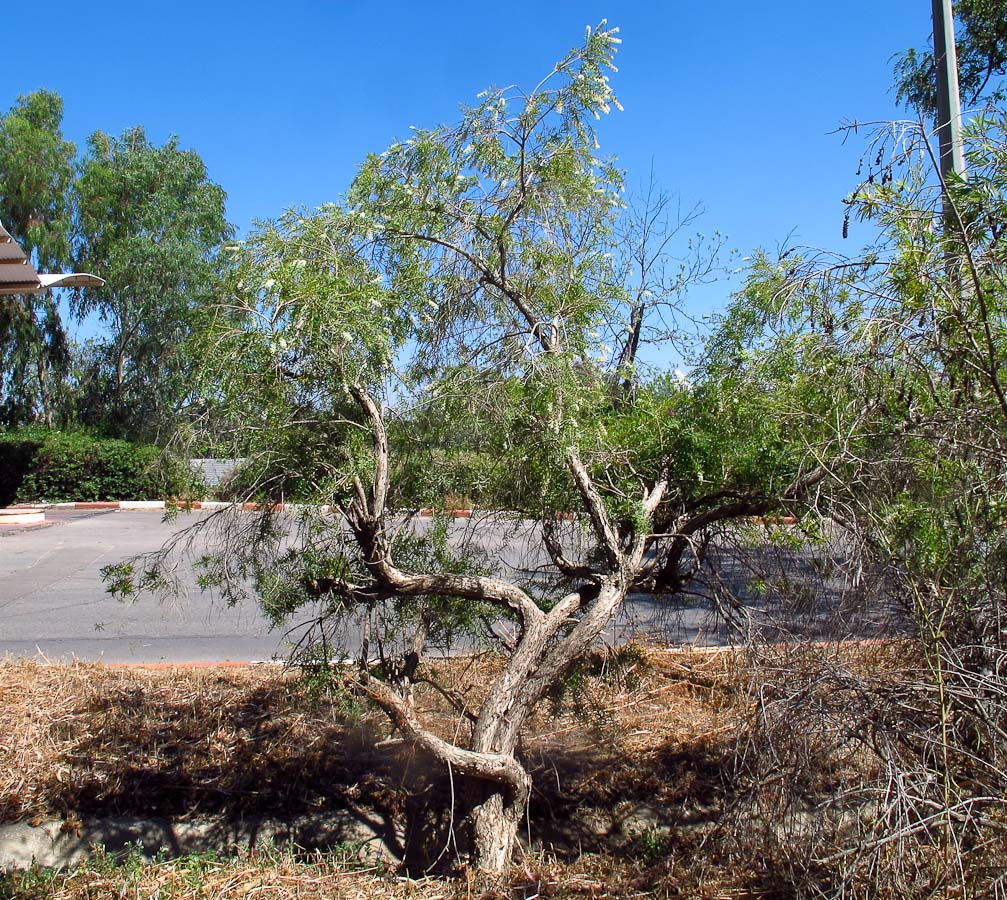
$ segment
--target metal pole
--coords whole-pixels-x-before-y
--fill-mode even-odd
[[[948,186],[952,174],[962,178],[966,177],[965,165],[961,134],[961,113],[957,58],[954,31],[952,0],[932,0],[934,51],[937,97],[937,109],[936,124],[938,133],[942,190],[944,252],[946,273],[950,287],[956,296],[964,293],[960,270],[960,248],[956,248],[957,241],[946,240],[952,236],[965,237],[963,224],[957,214]],[[943,345],[946,335],[943,326],[938,326],[938,339]]]
[[[961,137],[961,109],[958,79],[958,69],[953,20],[952,0],[932,0],[934,51],[937,85],[937,127],[939,142],[941,175],[946,184],[950,173],[965,177],[965,163]]]

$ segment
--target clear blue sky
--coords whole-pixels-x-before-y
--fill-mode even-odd
[[[818,2],[549,2],[318,2],[242,3],[48,2],[12,4],[6,11],[5,31],[16,38],[4,51],[4,110],[20,95],[45,86],[65,98],[65,135],[81,145],[95,128],[114,133],[140,123],[157,143],[176,133],[183,147],[196,149],[228,195],[228,214],[241,234],[257,218],[273,217],[292,204],[314,206],[340,197],[366,153],[379,152],[413,125],[430,126],[455,119],[458,108],[491,83],[531,86],[583,35],[585,26],[605,18],[621,28],[620,72],[612,80],[626,112],[614,112],[601,127],[603,150],[618,157],[633,188],[653,169],[662,187],[706,208],[701,230],[721,230],[744,256],[758,245],[773,249],[785,241],[839,247],[844,196],[852,189],[862,144],[831,134],[843,121],[902,117],[890,90],[892,53],[929,42],[931,4],[925,0]],[[728,289],[722,286],[696,296],[697,311],[718,307]]]

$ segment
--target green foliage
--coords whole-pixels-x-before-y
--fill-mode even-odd
[[[300,543],[276,557],[267,554],[260,566],[254,558],[249,559],[249,573],[254,579],[262,609],[279,626],[293,613],[314,601],[323,605],[326,618],[337,619],[356,614],[356,607],[347,600],[346,585],[366,581],[367,575],[358,546],[333,535],[327,523],[304,517]],[[371,610],[375,615],[374,636],[382,645],[393,646],[409,631],[421,625],[430,644],[446,650],[456,645],[459,637],[484,638],[487,620],[496,621],[500,615],[492,606],[443,595],[431,594],[420,597],[375,598]],[[434,571],[469,575],[488,574],[486,554],[465,541],[459,542],[450,539],[450,518],[438,517],[427,527],[419,526],[418,532],[402,531],[396,535],[393,549],[397,563],[408,571]],[[249,556],[255,557],[269,542],[273,536],[264,533]],[[312,654],[317,648],[308,648],[306,662],[313,666],[317,661]],[[220,584],[221,578],[210,577],[207,583]],[[339,649],[332,647],[324,655],[326,659]]]
[[[34,865],[27,869],[9,869],[0,874],[0,900],[46,900],[51,897],[61,877],[57,869]]]
[[[276,627],[281,626],[288,616],[320,595],[327,593],[325,586],[353,580],[361,575],[362,567],[354,556],[342,552],[338,549],[308,544],[286,553],[272,565],[257,572],[256,585],[263,610]],[[340,608],[342,599],[336,594],[328,602],[334,612]]]
[[[41,429],[25,429],[18,432],[0,433],[0,506],[7,506],[17,501],[25,476],[29,473],[33,459],[45,440],[46,432]]]
[[[326,419],[320,417],[319,421],[305,425],[292,425],[269,437],[268,442],[255,436],[237,437],[237,445],[225,446],[225,452],[246,455],[249,459],[216,490],[221,499],[278,503],[310,502],[329,493],[326,489],[338,475],[338,462],[344,455],[341,448],[356,437],[355,430],[335,417]]]
[[[401,507],[440,506],[451,496],[503,505],[541,506],[543,487],[551,503],[569,506],[572,492],[563,457],[606,389],[591,345],[604,326],[608,295],[618,290],[612,262],[622,177],[595,153],[591,121],[615,103],[606,75],[617,38],[609,31],[592,31],[585,47],[571,53],[534,94],[492,90],[453,127],[425,131],[364,162],[343,209],[331,204],[313,213],[293,211],[234,248],[230,298],[204,339],[211,348],[202,389],[205,421],[220,423],[253,458],[244,481],[264,494],[339,502],[349,498],[353,479],[370,477],[370,438],[348,392],[349,384],[363,384],[378,395],[394,384],[398,414],[389,421],[389,439],[394,445],[392,502]],[[548,344],[549,356],[525,354]]]
[[[70,257],[71,206],[70,195],[76,146],[62,138],[63,102],[57,94],[42,90],[20,97],[17,104],[0,121],[0,216],[8,232],[19,242],[31,260],[43,270],[64,265]],[[14,427],[40,420],[52,425],[59,387],[69,365],[69,349],[58,309],[50,294],[0,297],[0,425]]]
[[[956,38],[960,88],[967,106],[975,105],[987,90],[993,89],[990,101],[995,102],[1002,98],[1002,88],[996,79],[1007,73],[1007,2],[1003,0],[957,0],[954,5],[956,24]],[[898,100],[914,107],[932,118],[936,112],[936,76],[933,54],[930,50],[921,51],[911,49],[896,56],[895,73]]]
[[[165,455],[159,448],[149,445],[138,445],[119,440],[101,439],[83,432],[61,433],[35,429],[0,435],[0,502],[23,501],[93,501],[127,499],[162,499],[168,496],[187,496],[194,488],[194,477],[185,464]]]
[[[618,105],[608,80],[618,40],[613,30],[595,29],[529,94],[513,88],[486,91],[455,125],[420,131],[365,161],[343,203],[290,212],[227,249],[230,270],[223,299],[193,345],[204,361],[189,424],[195,434],[213,432],[217,454],[249,458],[230,490],[234,497],[330,504],[343,510],[374,482],[374,429],[353,392],[365,388],[380,406],[389,452],[388,507],[400,511],[470,504],[515,516],[563,516],[585,508],[570,462],[580,458],[612,519],[625,535],[645,534],[655,526],[640,501],[642,486],[670,476],[671,487],[659,514],[663,523],[725,496],[766,497],[787,485],[800,464],[793,435],[777,416],[781,404],[801,403],[811,421],[813,392],[793,357],[768,362],[756,373],[725,369],[699,383],[647,372],[634,361],[640,334],[668,336],[673,298],[690,277],[681,271],[665,285],[652,274],[631,290],[627,282],[631,259],[642,258],[648,273],[668,243],[653,211],[645,227],[663,236],[658,248],[624,250],[628,232],[620,171],[599,153],[593,121]],[[253,574],[269,611],[279,619],[322,596],[333,619],[353,614],[344,597],[372,582],[349,535],[332,536],[332,524],[315,523],[302,532],[295,547],[279,548],[270,537],[231,548],[234,570]],[[418,624],[448,642],[461,631],[479,632],[484,610],[443,597],[384,603],[391,631]],[[397,564],[415,572],[454,572],[457,560],[432,530],[416,536],[406,529],[390,546]],[[227,561],[219,555],[207,570],[207,579],[227,582]]]
[[[70,255],[71,206],[69,193],[73,179],[73,162],[76,151],[75,145],[62,139],[63,100],[53,92],[41,90],[18,98],[18,102],[2,120],[0,127],[0,207],[6,229],[42,268],[56,267],[68,262]]]
[[[130,561],[105,565],[100,571],[101,576],[106,585],[106,592],[124,602],[132,602],[138,600],[141,594],[164,596],[170,592],[173,586],[171,581],[161,570],[154,566],[139,566]]]
[[[634,836],[634,850],[644,859],[651,863],[655,863],[667,860],[671,854],[674,846],[671,834],[665,830],[660,830],[654,826],[638,832]]]
[[[621,207],[621,173],[598,155],[591,121],[618,105],[607,79],[617,40],[613,31],[591,30],[584,46],[564,57],[538,89],[526,95],[512,89],[486,91],[456,126],[416,132],[412,138],[366,160],[348,196],[349,214],[367,233],[381,236],[375,257],[402,301],[407,302],[415,338],[422,350],[413,360],[412,375],[420,380],[471,358],[506,375],[514,371],[515,356],[531,340],[580,357],[590,354],[593,336],[604,330],[601,316],[618,281],[613,272],[614,219]]]
[[[432,646],[448,652],[456,645],[459,638],[468,637],[482,644],[487,636],[487,624],[501,620],[500,610],[492,605],[440,594],[428,594],[419,598],[392,598],[390,614],[382,618],[382,626],[389,637],[400,631],[409,633],[421,624]],[[451,518],[436,516],[425,531],[417,533],[399,532],[392,548],[396,559],[408,572],[441,572],[458,575],[485,575],[491,572],[485,552],[469,540],[454,543],[450,538]]]
[[[217,281],[216,251],[232,232],[224,216],[224,190],[208,180],[204,163],[193,150],[180,150],[175,137],[159,148],[149,142],[141,126],[114,138],[97,131],[88,139],[88,150],[75,183],[77,266],[103,275],[105,287],[78,290],[73,308],[79,316],[96,313],[109,329],[109,335],[91,348],[90,369],[82,383],[81,420],[118,435],[148,437],[174,422],[177,411],[188,397],[191,362],[184,349],[187,338],[201,324]]]
[[[406,337],[405,312],[354,247],[350,223],[339,208],[327,205],[315,215],[292,212],[227,251],[233,268],[226,284],[227,300],[216,309],[214,320],[192,344],[193,352],[203,360],[196,391],[200,399],[192,409],[191,427],[199,434],[209,428],[215,436],[217,452],[251,458],[235,487],[257,497],[334,500],[346,496],[369,443],[347,386],[352,383],[377,385]]]
[[[367,708],[360,697],[346,681],[345,666],[338,661],[334,661],[327,647],[315,644],[297,657],[299,673],[298,683],[308,699],[314,704],[324,704],[342,720],[348,724],[358,727],[362,722]]]
[[[1002,373],[1007,362],[1007,255],[1003,227],[1007,188],[1007,114],[999,103],[964,127],[968,180],[956,178],[942,191],[925,127],[881,131],[867,155],[877,161],[848,202],[850,213],[876,226],[877,239],[857,256],[788,254],[776,262],[757,257],[749,282],[713,346],[722,363],[752,379],[781,358],[793,361],[793,399],[806,398],[811,404],[784,406],[792,420],[796,409],[818,410],[818,423],[806,422],[799,433],[808,458],[821,462],[827,475],[817,486],[814,505],[828,530],[842,534],[842,552],[829,555],[828,563],[866,577],[867,592],[896,598],[912,626],[914,670],[903,683],[859,688],[866,711],[854,709],[836,734],[873,734],[860,746],[876,755],[878,777],[859,788],[866,808],[898,781],[912,811],[880,822],[882,841],[900,840],[897,859],[880,849],[864,852],[859,865],[901,887],[922,867],[933,864],[942,894],[968,890],[978,896],[996,891],[981,850],[1003,815],[1007,765],[1002,736],[1007,725],[1007,630],[1003,625],[1007,601],[1007,467],[1007,392]],[[966,824],[955,811],[985,802],[986,825]],[[917,809],[931,809],[933,829],[925,835],[913,831]],[[1003,4],[961,4],[962,14],[998,5],[1003,26]],[[797,677],[802,686],[821,678],[802,668]],[[802,690],[784,716],[809,703]],[[842,880],[856,878],[844,859]]]
[[[0,214],[6,227],[41,271],[71,266],[100,274],[107,280],[104,288],[78,290],[71,310],[80,318],[96,312],[109,331],[79,349],[69,346],[58,306],[51,293],[0,298],[0,424],[9,428],[39,421],[51,427],[94,427],[117,436],[151,440],[174,423],[178,409],[187,402],[192,361],[185,352],[185,341],[199,323],[218,277],[215,251],[232,232],[224,217],[224,192],[208,180],[203,163],[193,151],[180,151],[174,138],[161,147],[152,146],[140,127],[129,129],[117,140],[97,131],[89,138],[87,155],[77,163],[75,146],[62,138],[63,100],[53,92],[41,90],[22,98],[0,121]]]

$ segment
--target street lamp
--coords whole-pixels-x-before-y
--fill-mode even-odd
[[[99,287],[104,284],[104,280],[94,275],[83,273],[54,274],[50,273],[37,273],[21,247],[0,224],[0,295],[11,295],[40,293],[55,287]]]

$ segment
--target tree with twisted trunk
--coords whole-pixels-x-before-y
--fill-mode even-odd
[[[355,691],[378,704],[400,733],[464,779],[470,861],[494,873],[509,865],[532,783],[519,752],[519,737],[536,706],[591,649],[631,591],[679,589],[696,573],[713,529],[729,520],[765,513],[811,489],[821,475],[788,452],[791,443],[768,410],[790,400],[791,371],[741,385],[726,375],[702,385],[645,367],[639,352],[650,340],[675,338],[674,312],[690,282],[710,276],[714,265],[685,251],[674,276],[661,276],[675,222],[662,220],[664,199],[636,219],[626,213],[620,172],[598,155],[593,121],[618,105],[608,79],[619,38],[602,23],[532,91],[488,90],[455,126],[420,132],[365,161],[343,204],[289,213],[232,248],[233,280],[210,328],[201,333],[202,381],[195,429],[210,426],[220,453],[249,460],[239,478],[243,499],[267,500],[261,519],[233,514],[215,552],[203,559],[204,578],[231,599],[253,592],[278,622],[307,607],[312,623],[302,647],[309,662],[354,656],[356,665],[337,667]],[[458,727],[450,739],[436,730],[412,700],[417,681],[437,681],[422,658],[461,639],[488,645],[500,658],[496,673],[479,698],[434,685],[458,711]],[[532,572],[516,572],[492,554],[474,552],[441,521],[427,527],[414,516],[422,507],[451,507],[451,497],[468,498],[494,514],[470,519],[471,530],[536,543],[543,564]],[[291,526],[267,501],[310,500]],[[144,574],[118,569],[120,589]]]

